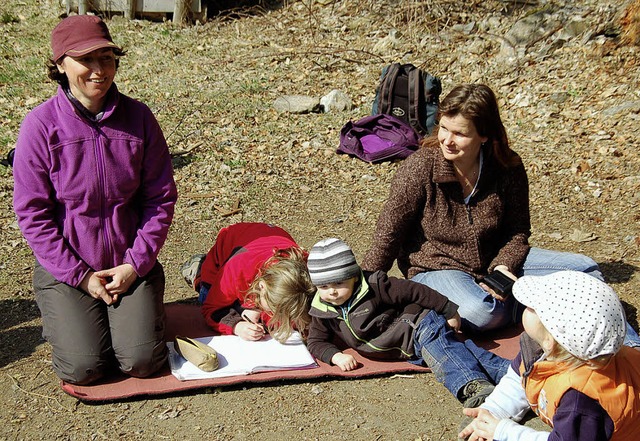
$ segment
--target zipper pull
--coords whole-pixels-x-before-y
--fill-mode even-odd
[[[468,219],[470,225],[473,225],[473,219],[470,208],[468,205],[465,205],[467,211]]]

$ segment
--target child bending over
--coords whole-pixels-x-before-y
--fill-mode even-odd
[[[283,343],[295,329],[303,333],[310,322],[308,310],[310,300],[315,291],[308,274],[306,266],[307,253],[297,245],[293,238],[282,228],[263,223],[237,223],[220,230],[214,244],[206,256],[196,255],[183,265],[182,272],[186,279],[199,294],[199,300],[202,304],[202,313],[208,325],[220,334],[235,334],[246,340],[260,340],[267,332]]]
[[[582,272],[564,271],[544,276],[523,276],[513,285],[513,296],[526,307],[522,320],[525,331],[521,338],[521,351],[513,361],[511,367],[480,409],[464,409],[466,415],[475,418],[458,436],[469,440],[561,440],[570,441],[637,440],[640,432],[640,352],[623,344],[626,331],[624,311],[615,292],[603,282]],[[530,408],[547,424],[553,428],[551,432],[539,432],[516,423],[527,413]]]
[[[342,352],[333,342],[335,336],[367,358],[406,360],[418,364],[425,362],[449,391],[468,407],[477,407],[492,392],[495,383],[506,373],[509,361],[478,347],[469,340],[461,342],[454,336],[461,323],[456,304],[427,286],[408,280],[390,277],[382,271],[363,272],[357,263],[351,248],[342,240],[332,238],[322,240],[313,246],[309,254],[308,266],[311,279],[317,290],[310,309],[311,321],[307,343],[310,352],[325,363],[338,365],[344,372],[358,368],[354,356]]]

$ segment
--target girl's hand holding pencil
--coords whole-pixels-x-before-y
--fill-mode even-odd
[[[254,341],[262,339],[267,333],[264,325],[260,321],[260,311],[245,309],[241,315],[243,320],[237,323],[234,328],[234,333],[245,340]]]

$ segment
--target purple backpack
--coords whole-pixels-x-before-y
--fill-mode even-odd
[[[418,149],[421,137],[412,127],[402,120],[387,114],[377,114],[365,117],[355,122],[350,121],[341,129],[340,142],[337,153],[349,154],[370,163],[381,162],[386,160],[401,159],[406,158]]]

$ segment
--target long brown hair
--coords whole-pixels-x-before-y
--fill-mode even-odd
[[[441,116],[454,117],[459,115],[473,122],[477,132],[480,136],[488,138],[487,143],[489,147],[489,152],[502,167],[507,168],[521,163],[519,156],[510,148],[506,131],[501,119],[496,97],[491,88],[483,84],[463,84],[455,87],[442,101],[439,105],[437,119],[438,121]],[[424,139],[422,146],[438,147],[437,128],[431,136]]]

